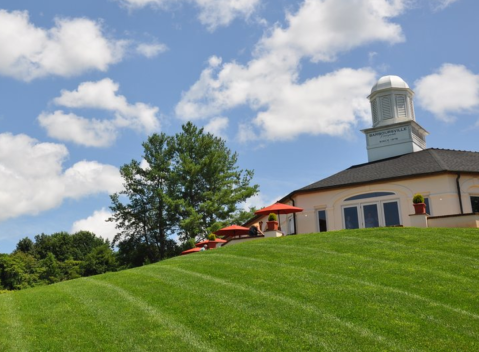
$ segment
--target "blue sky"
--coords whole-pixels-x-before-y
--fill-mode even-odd
[[[427,141],[428,147],[478,151],[477,136],[479,129],[479,48],[477,44],[479,3],[474,0],[95,0],[71,1],[1,0],[0,9],[0,253],[11,252],[20,238],[38,234],[85,229],[110,238],[115,233],[111,223],[105,223],[110,203],[109,194],[121,190],[120,166],[142,156],[141,143],[153,132],[177,133],[184,122],[190,121],[227,140],[228,146],[239,153],[239,167],[256,170],[254,181],[260,185],[260,193],[245,205],[268,205],[288,193],[355,164],[367,162],[365,137],[359,130],[371,126],[368,93],[379,77],[392,74],[402,77],[414,91],[417,122],[430,132]]]

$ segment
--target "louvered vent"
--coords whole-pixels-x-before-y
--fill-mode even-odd
[[[404,95],[397,95],[396,97],[397,113],[397,117],[400,118],[406,118],[407,115],[406,110],[406,99]]]
[[[371,103],[371,104],[373,119],[374,124],[376,124],[378,121],[378,114],[377,101],[375,98]]]
[[[412,101],[413,100],[408,97],[408,102],[410,113],[410,118],[414,120],[415,120],[415,116],[414,109]]]
[[[390,119],[393,117],[392,113],[391,104],[391,100],[389,96],[383,96],[385,97],[381,97],[381,101],[382,115],[383,119]]]

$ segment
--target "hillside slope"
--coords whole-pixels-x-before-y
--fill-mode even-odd
[[[0,351],[305,351],[479,351],[479,231],[475,229],[384,229],[352,230],[260,240],[176,258],[140,268],[0,295]]]

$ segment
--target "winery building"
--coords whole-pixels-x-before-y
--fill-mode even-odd
[[[281,216],[281,227],[284,234],[307,233],[334,230],[389,226],[456,227],[479,227],[479,194],[479,152],[426,148],[427,131],[416,122],[413,99],[414,93],[399,76],[386,76],[379,79],[372,89],[369,97],[372,114],[372,127],[362,130],[366,138],[368,163],[354,165],[343,171],[294,191],[282,198],[280,202],[303,208],[303,212]],[[412,199],[417,192],[423,195],[427,206],[426,215],[414,215]],[[266,218],[257,216],[249,221],[246,225],[262,222],[266,222]]]

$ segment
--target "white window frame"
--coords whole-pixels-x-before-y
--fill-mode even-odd
[[[344,209],[347,208],[356,207],[358,213],[359,229],[365,228],[365,221],[363,207],[364,205],[368,205],[377,204],[378,211],[378,215],[379,227],[385,227],[384,203],[390,203],[395,202],[397,203],[399,218],[399,225],[402,225],[403,223],[401,211],[401,205],[400,200],[395,194],[396,198],[387,199],[381,200],[372,198],[370,199],[364,199],[364,202],[352,202],[349,204],[343,204],[341,207],[341,214],[343,226],[343,229],[346,229],[346,220],[344,214]],[[318,225],[319,227],[319,220]]]

